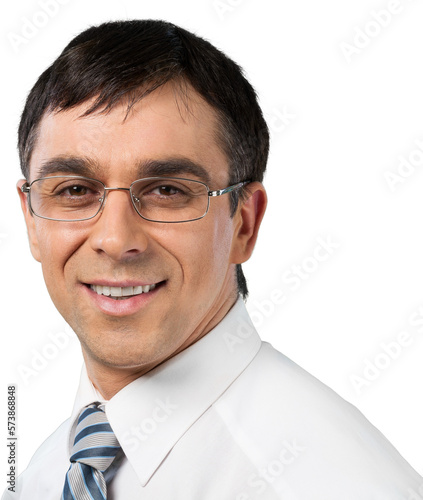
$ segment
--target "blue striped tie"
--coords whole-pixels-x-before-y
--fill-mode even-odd
[[[79,417],[75,433],[75,437],[70,459],[71,465],[66,475],[65,483],[61,500],[106,500],[106,484],[103,473],[111,464],[120,449],[120,446],[113,432],[105,414],[96,404],[92,404],[83,410]]]

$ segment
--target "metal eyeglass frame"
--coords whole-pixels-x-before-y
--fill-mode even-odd
[[[131,203],[138,215],[145,220],[152,222],[165,223],[176,223],[189,222],[202,219],[206,216],[209,210],[210,202],[210,197],[215,197],[223,195],[239,189],[252,182],[250,180],[240,182],[222,189],[216,190],[210,190],[208,186],[203,182],[192,179],[176,177],[150,177],[139,179],[131,183],[130,188],[116,187],[106,187],[104,183],[96,179],[80,176],[67,175],[69,176],[49,176],[36,179],[30,183],[26,182],[20,188],[22,193],[26,193],[28,196],[30,212],[37,217],[49,220],[61,222],[79,222],[92,219],[98,215],[105,205],[107,192],[116,190],[121,191],[128,191],[130,194]],[[179,221],[161,221],[147,218],[139,212],[134,202],[135,198],[131,191],[132,186],[137,182],[143,180],[177,180],[195,182],[206,187],[208,197],[207,202],[207,207],[205,213],[200,217]],[[104,194],[99,200],[101,202],[96,213],[89,217],[81,219],[58,219],[42,216],[36,213],[32,207],[30,195],[31,186],[38,181],[56,177],[74,179],[81,179],[89,181],[94,181],[100,183],[104,189]]]

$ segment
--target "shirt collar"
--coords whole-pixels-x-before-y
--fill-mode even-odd
[[[68,453],[71,454],[71,450],[73,446],[74,436],[74,431],[76,427],[76,422],[82,409],[94,402],[106,403],[104,399],[91,382],[87,374],[85,363],[82,368],[79,385],[70,419],[70,422],[68,434]]]
[[[252,323],[242,299],[238,300],[222,321],[209,333],[188,348],[125,387],[105,404],[105,410],[112,428],[123,449],[124,453],[136,472],[142,485],[146,484],[169,452],[183,435],[195,422],[225,391],[250,363],[260,349],[261,341]],[[103,402],[88,377],[84,366],[72,416],[72,424],[83,407],[95,401]]]

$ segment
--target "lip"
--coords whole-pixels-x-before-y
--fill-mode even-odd
[[[145,286],[154,283],[143,283],[131,281],[113,282],[102,280],[96,280],[93,282],[82,284],[83,292],[87,295],[87,299],[92,303],[94,307],[104,314],[111,316],[118,317],[130,316],[137,313],[147,306],[162,289],[166,281],[159,282],[154,289],[149,292],[132,296],[123,300],[117,300],[108,296],[100,295],[90,288],[90,284],[102,286],[127,287],[132,286]]]
[[[88,286],[91,285],[105,286],[114,287],[123,287],[121,288],[127,287],[144,286],[162,283],[164,282],[162,281],[157,282],[153,281],[149,282],[145,281],[141,282],[132,280],[122,281],[110,281],[102,279],[97,279],[99,280],[89,281],[83,283]]]

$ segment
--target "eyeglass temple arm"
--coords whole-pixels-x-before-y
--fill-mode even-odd
[[[252,181],[244,181],[239,183],[238,183],[228,187],[220,190],[210,191],[208,192],[208,196],[212,197],[217,196],[219,196],[233,191],[242,187],[246,184],[250,183]]]
[[[28,183],[29,182],[25,182],[21,187],[21,192],[25,193],[29,193],[30,191],[30,187]]]

